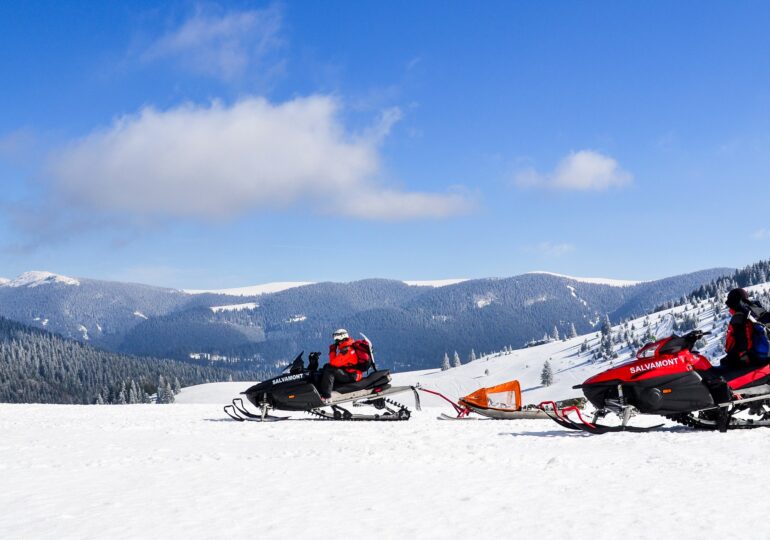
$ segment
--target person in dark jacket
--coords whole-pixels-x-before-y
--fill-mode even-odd
[[[329,363],[323,368],[319,385],[319,392],[323,400],[329,400],[335,383],[348,383],[360,381],[363,377],[363,373],[369,368],[371,358],[367,343],[353,340],[345,329],[339,329],[333,333],[334,342],[329,349]]]
[[[741,288],[735,288],[728,293],[725,304],[729,309],[732,316],[728,326],[725,343],[726,355],[721,359],[718,367],[713,368],[704,376],[705,382],[711,393],[716,403],[724,403],[732,400],[732,393],[727,382],[736,371],[742,368],[760,367],[768,362],[768,358],[759,356],[754,346],[755,335],[754,320],[765,325],[770,324],[770,314],[757,302],[750,300],[747,292]]]
[[[770,314],[757,302],[750,300],[747,292],[741,288],[737,288],[730,291],[725,302],[732,316],[728,327],[725,344],[726,356],[722,358],[720,365],[729,368],[747,367],[751,365],[768,363],[768,359],[758,356],[754,347],[755,331],[754,325],[755,321],[765,325],[770,324]]]

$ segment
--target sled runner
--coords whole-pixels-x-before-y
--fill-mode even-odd
[[[420,390],[440,397],[452,405],[457,415],[453,417],[443,414],[438,418],[443,420],[476,419],[469,417],[470,413],[475,413],[489,419],[540,419],[547,418],[546,414],[536,407],[528,406],[523,408],[521,404],[521,393],[519,381],[513,380],[496,386],[480,389],[460,399],[456,403],[438,392],[422,388]]]
[[[410,418],[411,412],[407,407],[387,397],[412,390],[415,397],[416,408],[420,411],[420,401],[415,386],[390,386],[391,377],[388,370],[374,370],[361,380],[335,387],[330,399],[323,401],[316,385],[319,378],[319,372],[305,368],[301,352],[292,364],[292,373],[282,375],[259,383],[241,392],[258,412],[251,412],[245,406],[242,398],[235,398],[231,404],[224,406],[224,412],[231,418],[238,421],[250,421],[273,422],[290,418],[271,415],[272,410],[287,411],[302,411],[321,419],[332,420],[363,421],[404,421]],[[373,410],[362,413],[353,413],[342,405],[357,407],[370,406]]]
[[[658,415],[693,428],[722,431],[770,426],[770,364],[745,366],[733,369],[712,366],[707,358],[693,349],[696,342],[708,333],[696,330],[682,336],[675,335],[646,345],[638,351],[636,359],[598,374],[573,388],[580,389],[597,410],[592,419],[587,421],[575,407],[558,408],[553,402],[540,403],[539,407],[547,416],[563,427],[598,434],[621,431],[639,432],[659,428],[663,424],[642,428],[629,425],[630,417],[640,414]],[[601,424],[600,420],[613,414],[621,420],[619,425]]]

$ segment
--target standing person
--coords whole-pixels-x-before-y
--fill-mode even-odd
[[[319,385],[319,392],[323,400],[329,400],[335,383],[348,383],[360,381],[363,377],[364,372],[368,370],[371,365],[371,356],[368,344],[363,341],[354,341],[345,329],[338,329],[333,335],[334,343],[329,346],[329,363],[323,368]]]

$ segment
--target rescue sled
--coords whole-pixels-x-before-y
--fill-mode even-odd
[[[470,414],[475,413],[487,419],[507,420],[524,419],[544,419],[548,418],[545,412],[534,406],[522,406],[521,392],[518,380],[514,380],[496,386],[480,389],[466,396],[459,399],[457,403],[438,392],[422,388],[420,390],[440,397],[452,405],[456,413],[455,417],[443,414],[438,419],[447,420],[474,419]]]

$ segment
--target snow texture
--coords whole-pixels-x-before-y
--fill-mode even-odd
[[[146,320],[148,319],[148,317],[139,311],[135,311],[133,314],[133,315]]]
[[[164,538],[188,540],[226,538],[280,538],[578,538],[634,538],[759,538],[768,535],[764,494],[770,476],[762,466],[770,450],[767,430],[703,434],[672,425],[654,433],[589,436],[564,430],[549,421],[437,421],[437,409],[427,409],[407,422],[384,424],[302,420],[270,424],[238,423],[226,419],[219,405],[174,405],[78,406],[0,405],[0,472],[4,487],[0,492],[0,538],[70,539],[89,538],[134,539],[161,531]],[[724,496],[740,486],[740,494]]]
[[[770,429],[742,430],[725,433],[694,431],[667,421],[662,428],[648,433],[617,433],[597,436],[566,430],[547,420],[492,421],[439,421],[436,414],[452,410],[437,397],[423,395],[424,410],[407,422],[363,423],[316,421],[298,412],[293,421],[265,424],[231,422],[220,407],[250,386],[248,382],[207,384],[184,389],[173,405],[80,406],[0,405],[0,509],[0,538],[72,539],[77,538],[139,538],[160,530],[164,539],[261,538],[528,538],[762,538],[770,536],[764,496],[770,476],[765,465],[770,449]],[[595,350],[600,333],[525,349],[488,355],[453,369],[394,374],[394,385],[418,383],[453,397],[513,378],[521,380],[525,404],[580,395],[571,386],[634,355],[618,341],[614,359],[599,359],[578,349],[586,339]],[[708,353],[724,336],[724,308],[716,316],[707,301],[663,311],[612,329],[613,333],[668,335],[683,316],[697,316],[697,327],[716,331],[703,349]],[[539,378],[545,359],[553,366],[554,385],[541,388]],[[634,425],[658,423],[658,417],[634,417]],[[411,393],[395,396],[410,405]]]
[[[258,296],[263,294],[267,294],[279,292],[290,289],[315,284],[312,282],[275,282],[264,284],[237,288],[233,288],[214,290],[191,290],[185,289],[183,292],[190,294],[202,294],[206,293],[235,296]]]
[[[81,285],[77,279],[44,271],[30,271],[22,274],[12,280],[4,280],[0,282],[0,286],[15,287],[35,287],[55,283],[76,286]]]
[[[618,287],[623,287],[636,285],[645,282],[641,281],[623,280],[607,278],[592,278],[576,277],[545,271],[534,271],[528,273],[533,274],[544,274],[569,279],[579,282],[595,284],[601,284]]]
[[[468,279],[444,279],[442,280],[414,280],[404,281],[402,282],[410,286],[416,286],[433,287],[435,288],[453,285],[468,281]]]
[[[249,302],[251,303],[244,303],[231,305],[217,306],[209,307],[214,313],[235,311],[239,311],[247,309],[253,309],[259,306],[257,303]]]

